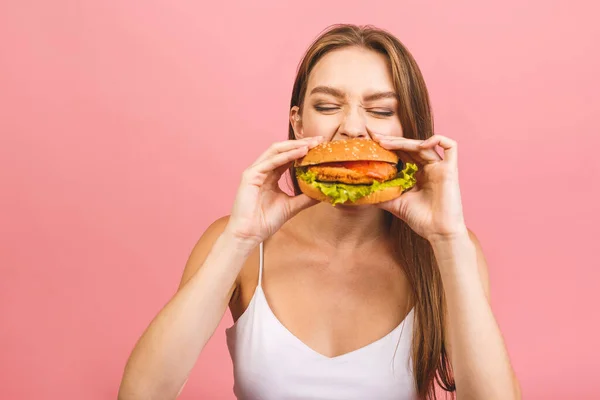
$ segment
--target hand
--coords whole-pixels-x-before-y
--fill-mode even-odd
[[[290,196],[282,191],[278,184],[280,178],[296,159],[303,157],[309,149],[324,141],[320,136],[298,140],[291,140],[275,143],[248,168],[244,171],[229,220],[227,230],[234,237],[254,246],[265,240],[273,234],[288,220],[302,210],[318,202],[303,194],[296,196]]]
[[[376,135],[375,139],[382,147],[397,152],[403,161],[417,164],[419,170],[416,175],[416,186],[399,197],[388,202],[380,203],[379,207],[388,211],[404,221],[418,234],[431,242],[438,239],[445,239],[468,233],[464,220],[459,186],[457,158],[457,145],[455,141],[443,136],[435,135],[424,141],[391,136]],[[434,149],[439,145],[443,150],[443,157]]]

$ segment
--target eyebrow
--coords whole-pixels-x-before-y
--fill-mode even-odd
[[[378,92],[365,96],[365,101],[372,101],[389,98],[396,99],[398,99],[398,95],[395,92],[391,91],[386,91],[384,92]]]
[[[337,98],[342,99],[346,97],[344,93],[340,90],[332,87],[326,86],[317,86],[311,90],[311,95],[319,93],[333,96]],[[380,92],[376,92],[365,96],[364,101],[372,101],[389,98],[398,99],[398,95],[392,91],[384,91]]]
[[[338,98],[342,99],[346,97],[344,93],[340,90],[332,87],[326,86],[318,86],[314,88],[313,88],[310,94],[315,94],[319,93],[324,94],[331,95]]]

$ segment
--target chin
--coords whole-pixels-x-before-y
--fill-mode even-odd
[[[372,210],[378,208],[371,204],[354,205],[356,204],[348,205],[350,204],[339,204],[334,206],[334,208],[345,212],[349,212],[354,213],[361,212],[367,210]]]

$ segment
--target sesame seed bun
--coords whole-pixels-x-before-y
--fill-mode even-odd
[[[359,138],[344,140],[339,140],[322,143],[313,148],[302,158],[296,161],[295,166],[300,167],[309,166],[329,162],[358,161],[381,161],[396,164],[399,162],[397,154],[382,147],[376,142],[372,140]]]
[[[392,185],[384,185],[388,181],[397,177],[397,167],[399,159],[397,154],[384,148],[372,140],[359,138],[322,143],[313,148],[302,158],[295,162],[299,188],[306,195],[319,201],[335,204],[354,205],[366,205],[384,202],[399,197],[403,192],[407,182],[397,182]],[[373,186],[376,180],[382,183],[382,187]],[[394,164],[386,169],[385,163]]]
[[[346,206],[355,206],[376,204],[394,199],[400,196],[403,192],[403,187],[389,187],[372,193],[366,196],[360,198],[353,202],[349,201],[342,204]],[[301,191],[306,195],[318,201],[331,203],[332,199],[324,194],[317,188],[302,180],[298,180],[298,184]]]

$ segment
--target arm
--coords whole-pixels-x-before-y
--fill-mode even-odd
[[[520,399],[520,389],[510,363],[502,337],[489,303],[489,287],[486,263],[476,237],[468,231],[464,220],[458,174],[458,147],[455,141],[445,136],[433,135],[425,141],[380,135],[376,138],[383,146],[391,150],[399,150],[407,154],[421,166],[415,190],[409,191],[396,199],[379,205],[406,222],[416,233],[425,238],[431,243],[441,275],[447,308],[447,347],[455,377],[458,399],[507,400]],[[436,150],[439,146],[443,151],[441,156]]]
[[[119,400],[148,399],[175,399],[181,390],[200,353],[218,326],[237,286],[236,280],[249,255],[256,246],[275,232],[288,220],[302,210],[317,202],[304,195],[290,196],[279,189],[278,182],[285,169],[323,139],[308,138],[303,140],[290,140],[274,144],[244,171],[229,219],[221,219],[212,225],[198,242],[189,259],[178,291],[152,321],[134,348],[126,365],[119,393]]]
[[[509,357],[499,328],[492,312],[489,301],[489,282],[487,264],[479,242],[473,232],[460,236],[431,241],[432,246],[441,272],[447,307],[447,323],[446,328],[448,340],[447,347],[455,378],[457,390],[457,398],[461,400],[472,399],[494,399],[509,400],[521,398],[520,387],[510,363]]]
[[[179,289],[149,325],[135,346],[126,365],[119,392],[119,400],[140,399],[174,399],[181,390],[200,353],[216,329],[236,288],[236,279],[253,247],[231,237],[226,229],[227,219],[223,218],[212,224],[202,236],[194,248],[186,265]]]

